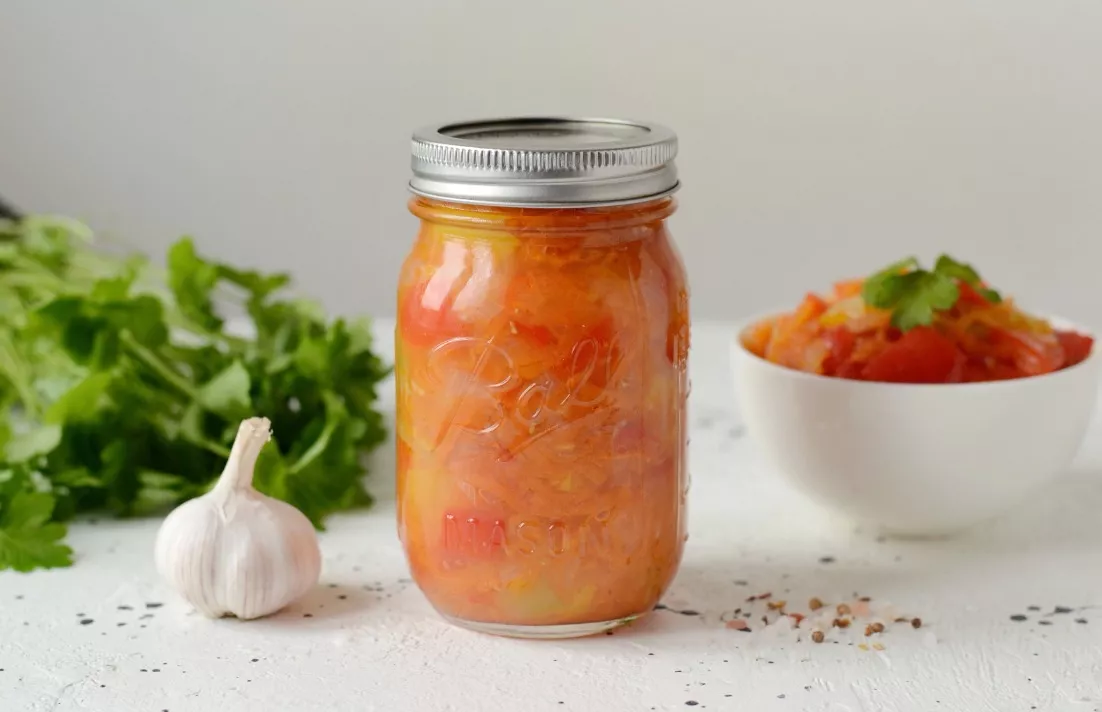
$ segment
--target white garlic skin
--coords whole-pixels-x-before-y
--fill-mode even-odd
[[[315,529],[305,515],[291,505],[262,494],[251,487],[253,469],[261,448],[270,436],[268,419],[255,418],[243,421],[225,470],[217,485],[208,493],[184,503],[170,513],[159,530],[155,547],[156,568],[165,580],[202,614],[214,618],[232,615],[244,620],[271,615],[302,596],[317,584],[322,563]]]

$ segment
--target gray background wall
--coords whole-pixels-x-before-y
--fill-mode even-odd
[[[301,286],[340,312],[391,313],[396,270],[415,226],[405,210],[408,132],[430,120],[525,112],[606,114],[658,119],[681,134],[684,189],[675,227],[691,277],[696,317],[732,318],[797,299],[802,291],[911,253],[932,256],[941,249],[973,261],[1032,305],[1102,324],[1097,273],[1102,264],[1102,7],[1098,0],[713,0],[695,2],[562,0],[551,4],[508,0],[374,2],[370,0],[203,0],[174,4],[121,0],[0,1],[0,193],[24,209],[70,213],[158,255],[177,234],[193,232],[204,250],[244,264],[293,271]]]

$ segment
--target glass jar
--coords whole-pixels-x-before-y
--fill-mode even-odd
[[[422,224],[400,276],[396,348],[399,533],[415,580],[435,608],[451,622],[480,631],[525,637],[569,637],[598,633],[650,612],[676,573],[685,539],[687,362],[689,319],[685,274],[665,222],[674,209],[676,137],[660,127],[613,120],[514,119],[447,126],[415,133],[411,209]]]

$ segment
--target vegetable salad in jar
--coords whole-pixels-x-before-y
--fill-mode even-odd
[[[685,535],[685,412],[689,323],[685,275],[665,224],[673,209],[672,136],[656,146],[651,132],[632,131],[633,124],[545,120],[534,125],[476,125],[459,140],[447,127],[432,135],[439,146],[468,142],[493,156],[502,146],[535,154],[526,160],[554,163],[540,151],[593,161],[591,150],[659,158],[669,184],[656,196],[651,183],[634,186],[646,199],[600,195],[585,203],[586,191],[566,181],[553,187],[516,186],[508,175],[495,176],[503,187],[494,204],[472,203],[469,194],[484,186],[451,185],[454,196],[435,182],[415,179],[411,209],[422,225],[400,277],[397,333],[399,530],[414,577],[433,605],[451,621],[483,631],[530,637],[561,637],[596,633],[651,611],[677,570]],[[546,191],[512,205],[523,190]],[[586,136],[611,144],[604,150],[585,143]],[[602,175],[596,168],[590,180],[600,186]]]

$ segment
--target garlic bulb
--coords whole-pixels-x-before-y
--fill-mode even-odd
[[[220,479],[210,492],[178,506],[163,522],[154,547],[157,569],[165,580],[202,613],[210,618],[231,615],[244,619],[258,618],[280,610],[316,585],[320,573],[321,559],[315,529],[301,512],[285,502],[260,494],[252,486],[253,470],[261,449],[271,436],[268,418],[252,418],[242,422]]]

